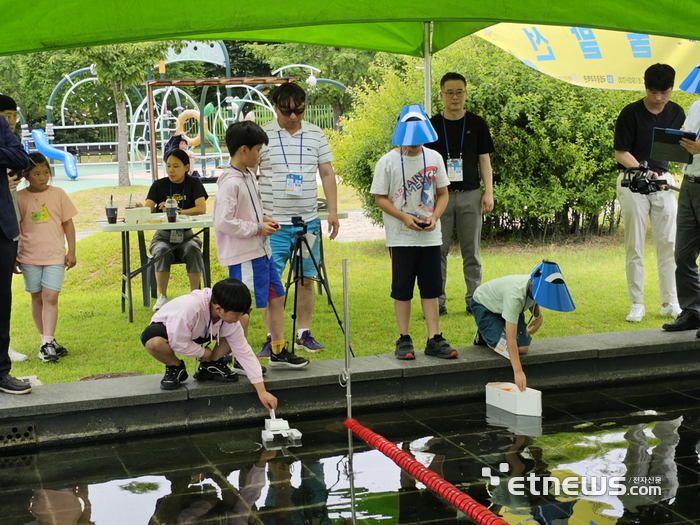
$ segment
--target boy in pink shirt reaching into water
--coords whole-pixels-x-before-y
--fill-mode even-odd
[[[230,278],[218,282],[213,287],[193,291],[189,294],[175,298],[164,305],[152,318],[151,323],[142,333],[140,339],[147,352],[157,360],[165,365],[165,373],[160,385],[162,390],[176,390],[188,377],[185,362],[174,354],[195,358],[201,363],[193,378],[199,382],[213,381],[227,383],[237,382],[238,377],[225,363],[223,358],[231,352],[245,369],[249,380],[256,390],[261,403],[268,410],[276,408],[278,399],[266,391],[262,376],[262,368],[245,337],[239,320],[249,312],[252,302],[249,290],[240,280]]]
[[[31,294],[33,319],[41,337],[38,358],[45,363],[57,363],[59,358],[68,355],[67,350],[54,339],[58,315],[58,296],[62,288],[65,270],[73,268],[76,264],[76,242],[75,229],[72,218],[79,213],[64,191],[49,184],[52,175],[50,166],[47,159],[39,153],[31,153],[30,164],[24,172],[29,186],[17,193],[17,201],[20,217],[20,235],[16,261],[24,277],[26,291]]]

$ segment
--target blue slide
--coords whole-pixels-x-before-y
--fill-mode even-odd
[[[48,158],[60,161],[64,163],[64,169],[67,176],[71,179],[76,179],[78,176],[78,172],[75,157],[71,154],[51,146],[46,138],[44,131],[40,129],[34,129],[31,133],[35,145],[38,152]]]

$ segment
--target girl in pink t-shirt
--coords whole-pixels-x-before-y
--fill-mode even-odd
[[[20,234],[17,256],[17,263],[24,277],[25,288],[32,296],[32,316],[41,337],[38,358],[46,363],[57,363],[59,357],[67,355],[67,350],[55,340],[54,336],[58,315],[58,296],[62,287],[65,269],[70,269],[76,265],[76,242],[75,229],[72,219],[77,213],[76,208],[62,189],[49,185],[51,177],[51,168],[46,158],[38,153],[31,153],[30,164],[24,172],[29,186],[17,193],[17,198],[20,215]],[[66,253],[66,241],[69,248]]]

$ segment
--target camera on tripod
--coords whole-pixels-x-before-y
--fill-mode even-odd
[[[625,169],[621,182],[621,186],[627,188],[631,191],[642,195],[646,195],[660,191],[670,189],[678,190],[666,180],[651,177],[651,172],[646,161],[643,161],[639,167],[633,167]]]
[[[291,218],[292,224],[294,227],[301,228],[301,230],[297,231],[296,234],[297,236],[306,234],[307,232],[307,225],[301,216],[292,216]]]

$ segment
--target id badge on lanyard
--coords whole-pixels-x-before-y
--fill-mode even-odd
[[[173,243],[182,243],[184,239],[184,230],[182,229],[173,229],[175,230],[170,230],[170,242]]]
[[[456,159],[447,159],[447,172],[448,178],[450,182],[463,182],[463,162],[461,158]]]
[[[302,192],[303,176],[300,174],[289,173],[287,176],[286,181],[285,191],[286,195],[298,196],[302,196]]]

